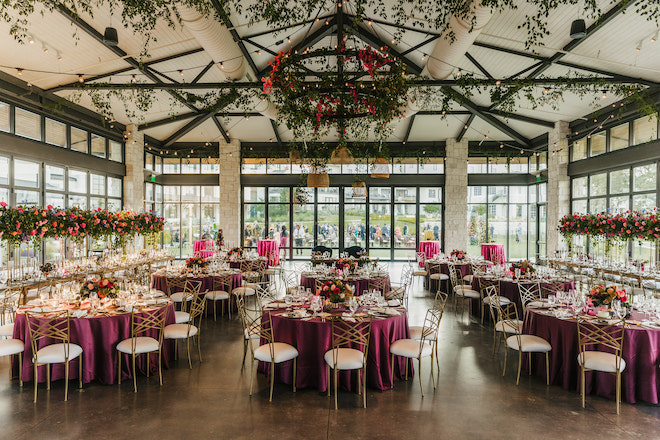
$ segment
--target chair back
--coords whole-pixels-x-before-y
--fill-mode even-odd
[[[64,344],[65,359],[69,357],[70,337],[70,323],[68,310],[57,312],[34,312],[26,311],[25,313],[28,326],[28,331],[32,352],[35,357],[35,363],[40,363],[36,357],[40,346],[40,341],[45,340],[47,344],[56,343],[60,343]]]
[[[489,305],[491,313],[491,317],[494,323],[501,322],[514,328],[517,328],[518,313],[516,304],[512,302],[504,306],[499,302],[498,293],[495,287],[491,285],[485,288],[486,295],[490,298]]]
[[[410,264],[407,264],[403,266],[401,273],[400,280],[400,284],[402,285],[409,286],[412,282],[414,269],[413,268]]]
[[[358,258],[360,254],[364,252],[364,248],[363,248],[359,246],[351,246],[344,249],[344,253],[346,253],[349,257]]]
[[[162,344],[163,334],[163,330],[165,323],[168,310],[168,305],[166,304],[153,309],[145,309],[137,311],[134,310],[131,314],[131,328],[132,350],[135,352],[136,338],[142,336],[147,336],[158,340],[160,347]],[[152,336],[156,333],[156,337]]]
[[[364,355],[366,361],[371,333],[371,324],[372,322],[370,318],[355,318],[355,322],[347,322],[339,317],[333,317],[331,324],[333,360],[334,366],[336,366],[339,348],[350,348],[360,350]]]
[[[416,260],[418,264],[420,263],[424,264],[426,260],[426,256],[424,252],[417,252],[416,255]]]
[[[299,274],[292,270],[286,270],[286,269],[282,271],[282,277],[286,291],[287,291],[291,288],[299,286]]]
[[[625,319],[621,319],[609,325],[603,326],[593,322],[583,317],[579,316],[577,321],[579,352],[583,353],[589,348],[594,349],[597,347],[603,347],[609,349],[616,357],[616,367],[620,372],[621,357],[623,348],[625,331]],[[584,362],[584,356],[582,356],[582,362]]]
[[[9,319],[9,322],[14,322],[15,316],[16,311],[18,307],[18,302],[20,298],[21,292],[20,290],[15,290],[8,288],[4,288],[0,294],[0,325],[5,325],[7,319]]]
[[[423,344],[428,340],[432,340],[437,336],[439,329],[440,322],[443,315],[443,310],[441,309],[432,308],[427,310],[425,317],[424,323],[422,328],[422,332],[420,340],[420,348],[419,353],[421,353]]]
[[[175,293],[182,292],[190,294],[190,296],[196,292],[200,292],[202,284],[202,281],[198,280],[190,279],[186,277],[166,277],[167,295],[170,296]]]
[[[193,325],[197,326],[198,332],[201,330],[201,321],[203,317],[205,309],[206,303],[206,299],[203,293],[196,292],[193,295],[192,299],[190,303],[189,312],[190,318],[188,322],[188,335],[190,334],[190,330]]]
[[[527,310],[527,305],[533,301],[540,299],[540,282],[517,282],[518,287],[523,310],[523,314],[525,315]]]
[[[262,307],[271,302],[277,300],[277,293],[274,288],[272,283],[268,282],[262,282],[258,283],[254,283],[253,286],[255,290],[259,305]]]
[[[441,316],[444,312],[445,307],[448,299],[448,294],[444,292],[438,291],[436,294],[432,308],[436,310],[440,310],[441,312]]]
[[[377,290],[383,294],[387,293],[388,288],[389,280],[388,278],[376,278],[374,279],[370,279],[368,283],[368,289],[371,290]]]
[[[490,286],[494,286],[498,295],[500,291],[500,282],[498,279],[494,279],[486,278],[482,276],[477,276],[479,286],[479,290],[483,296],[481,297],[486,297],[485,289]]]
[[[563,291],[565,282],[561,281],[554,282],[545,282],[540,284],[540,294],[542,298],[546,298],[550,295],[554,295],[558,291]]]
[[[486,274],[485,266],[476,261],[470,263],[471,270],[473,275],[477,277],[481,277]]]
[[[458,272],[456,268],[454,263],[450,261],[448,264],[450,280],[453,287],[459,286],[459,280],[457,272]]]
[[[328,247],[321,245],[317,245],[319,246],[315,246],[312,250],[312,253],[321,252],[321,254],[325,257],[330,258],[332,255],[332,249]]]
[[[230,293],[232,289],[233,283],[233,274],[227,274],[225,275],[219,275],[213,277],[213,291],[222,291]]]

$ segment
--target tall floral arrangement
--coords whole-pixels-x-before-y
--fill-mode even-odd
[[[584,235],[599,236],[606,239],[639,240],[656,240],[660,238],[660,219],[656,208],[651,211],[627,211],[623,213],[614,213],[605,212],[593,214],[570,214],[563,217],[559,222],[559,231],[568,240],[575,235]]]

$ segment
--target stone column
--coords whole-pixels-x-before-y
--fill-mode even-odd
[[[448,253],[453,249],[465,249],[467,244],[467,198],[468,176],[467,171],[468,149],[468,141],[464,139],[460,142],[455,139],[447,139],[446,144],[445,177],[445,210],[444,223],[445,227],[444,246],[444,252]]]
[[[241,226],[241,208],[240,204],[241,198],[241,171],[240,142],[235,139],[228,143],[221,142],[219,146],[219,161],[220,223],[219,227],[223,229],[224,238],[226,246],[240,246]]]
[[[567,173],[569,154],[568,138],[569,132],[569,123],[565,121],[557,121],[554,128],[549,132],[548,141],[548,162],[547,205],[547,237],[546,254],[548,258],[554,257],[555,251],[567,247],[558,231],[558,223],[559,219],[570,212],[570,180]]]
[[[137,130],[137,126],[133,125],[127,125],[125,135],[125,160],[126,174],[123,180],[123,204],[125,209],[139,212],[144,209],[144,135]]]

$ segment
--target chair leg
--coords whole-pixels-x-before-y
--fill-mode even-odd
[[[216,316],[216,301],[214,300],[212,301],[213,305],[213,313],[214,321],[217,321]],[[223,304],[223,313],[224,311],[224,302]]]
[[[162,347],[159,347],[158,356],[158,361],[159,381],[159,385],[161,386],[163,385],[162,374]]]
[[[390,362],[391,368],[391,372],[390,376],[391,388],[393,388],[393,384],[394,368],[394,354],[391,354],[391,364]]]
[[[150,375],[150,353],[147,353],[146,356],[146,376],[149,377]]]
[[[616,376],[616,399],[617,411],[617,415],[619,415],[620,411],[620,404],[621,380],[621,376],[619,371],[617,371]]]
[[[549,352],[546,351],[545,355],[546,359],[546,381],[547,385],[550,385],[549,378]]]
[[[366,402],[366,366],[363,367],[362,376],[362,387],[363,403],[363,407],[366,408],[367,407]]]
[[[20,387],[23,387],[22,370],[22,362],[23,364],[22,357],[22,353],[19,353],[19,364],[18,371],[19,383]]]
[[[192,365],[190,351],[190,337],[186,338],[186,344],[187,354],[189,365],[189,369],[192,369]]]
[[[330,366],[328,365],[326,365],[327,381],[327,395],[329,398],[330,394],[331,383],[330,372]]]
[[[407,357],[405,363],[406,361],[405,374],[405,379],[407,382],[408,378],[408,359]]]
[[[484,323],[485,305],[483,302],[483,300],[482,298],[481,305],[481,323],[482,327]]]
[[[294,358],[293,361],[293,391],[295,394],[296,390],[296,376],[297,362],[297,358]]]
[[[50,364],[46,364],[47,380],[47,390],[50,390],[51,380],[51,375]]]
[[[254,370],[254,358],[252,358],[251,363],[250,375],[251,379],[250,384],[250,391],[249,395],[251,396],[253,392]]]
[[[337,390],[338,374],[338,370],[334,369],[334,394],[335,406],[335,410],[339,409],[338,408],[338,401]]]
[[[82,389],[83,383],[82,373],[83,369],[83,361],[82,356],[81,354],[78,358],[79,362],[79,388]]]
[[[118,367],[117,372],[118,382],[119,386],[121,383],[121,372],[122,356],[122,352],[118,352]]]
[[[132,353],[132,371],[134,386],[134,392],[138,393],[137,392],[137,380],[136,375],[137,377],[136,370],[136,354],[134,353]]]
[[[532,363],[531,361],[532,355],[531,351],[529,354],[528,352],[528,374],[531,375],[532,373]]]
[[[582,403],[582,407],[585,408],[585,371],[583,366],[581,366],[581,391]]]
[[[68,399],[68,392],[69,372],[69,363],[68,358],[65,362],[65,394],[64,401],[67,401]]]
[[[271,362],[270,375],[270,393],[269,402],[272,402],[273,391],[274,385],[274,369],[275,363],[273,362],[275,361]]]
[[[33,371],[34,369],[34,403],[38,402],[37,401],[37,397],[38,379],[38,364],[35,363],[34,366]]]
[[[198,328],[197,341],[198,351],[199,359],[200,363],[202,363],[201,344],[200,331]]]
[[[519,383],[520,376],[522,363],[522,351],[520,350],[518,350],[519,353],[518,368],[517,380],[516,385],[520,384]]]
[[[505,346],[505,355],[503,371],[503,378],[505,375],[506,371],[507,363],[508,347]]]
[[[419,369],[418,376],[420,387],[421,395],[423,399],[424,396],[422,383],[421,364],[421,357],[419,357],[418,360],[418,365]]]

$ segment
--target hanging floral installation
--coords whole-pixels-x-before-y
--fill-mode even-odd
[[[369,46],[359,49],[347,49],[343,39],[335,50],[321,49],[300,53],[280,52],[270,64],[272,69],[269,75],[263,78],[263,93],[278,106],[279,117],[294,134],[297,139],[303,139],[312,134],[305,140],[317,140],[332,129],[336,130],[341,142],[349,130],[357,138],[366,138],[370,130],[377,139],[383,139],[389,132],[389,123],[402,115],[406,104],[409,82],[405,75],[405,69],[401,61]],[[321,69],[311,69],[320,65]],[[308,81],[307,76],[315,78]]]
[[[628,211],[614,214],[607,212],[592,214],[570,214],[563,217],[559,222],[559,230],[569,243],[574,235],[588,235],[608,240],[615,239],[627,241],[640,240],[657,241],[660,237],[660,218],[656,207],[652,210],[640,212],[636,211]]]
[[[66,209],[53,208],[50,204],[46,207],[11,207],[0,201],[0,238],[15,246],[25,242],[30,242],[38,248],[42,239],[55,238],[69,238],[79,242],[88,236],[97,240],[112,240],[116,244],[120,245],[137,236],[148,236],[162,231],[164,227],[164,218],[155,215],[151,212],[145,213],[139,213],[128,211],[111,212],[103,209],[85,210],[74,207]]]

